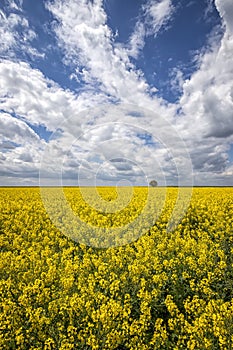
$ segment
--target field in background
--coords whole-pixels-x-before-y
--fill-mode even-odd
[[[131,349],[147,350],[152,349],[233,349],[233,188],[195,188],[187,212],[175,229],[169,232],[166,229],[177,195],[177,189],[173,188],[167,189],[165,206],[152,219],[157,218],[155,224],[142,235],[140,233],[140,224],[135,228],[138,239],[132,243],[132,232],[125,236],[129,243],[123,246],[104,249],[95,248],[72,240],[61,233],[51,221],[42,203],[39,188],[0,188],[0,238],[1,250],[0,269],[1,273],[0,290],[1,299],[0,342],[1,349]],[[102,213],[86,204],[78,189],[66,188],[65,197],[73,211],[92,226],[121,227],[140,216],[140,208],[145,205],[147,189],[140,188],[134,193],[133,200],[129,203],[123,199],[118,202],[119,209],[116,213],[106,212],[104,207],[118,199],[114,189],[106,188],[97,189],[103,198],[101,206]],[[157,198],[164,198],[164,190],[157,188],[153,192]],[[60,210],[55,218],[62,222],[67,217],[59,217]],[[91,237],[88,242],[95,244],[95,238]],[[124,215],[119,215],[122,209]]]

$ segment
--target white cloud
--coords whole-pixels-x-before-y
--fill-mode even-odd
[[[145,10],[147,29],[148,33],[153,35],[156,36],[162,26],[166,25],[168,21],[171,17],[174,11],[174,7],[171,0],[157,0],[159,1],[150,0],[143,6],[144,12]]]
[[[6,3],[9,8],[12,9],[16,10],[21,12],[22,10],[23,0],[6,0]]]
[[[128,46],[127,50],[127,54],[132,57],[136,59],[143,48],[145,44],[145,38],[146,32],[144,23],[143,23],[140,21],[138,21],[135,26],[134,30],[130,37]]]
[[[220,179],[213,174],[228,174],[228,153],[229,146],[233,141],[233,38],[233,34],[230,30],[229,19],[228,15],[233,11],[233,2],[216,0],[216,6],[221,15],[226,28],[220,41],[218,34],[209,41],[209,46],[199,55],[199,68],[183,84],[183,92],[180,101],[180,105],[182,113],[177,122],[177,126],[188,145],[195,169],[200,173],[205,173],[214,177],[216,181]],[[205,179],[200,174],[200,178]]]
[[[78,115],[80,111],[95,104],[103,102],[104,98],[101,94],[98,97],[91,93],[85,92],[77,96],[69,90],[64,90],[51,80],[47,79],[39,70],[30,68],[30,65],[24,62],[14,62],[7,60],[2,60],[0,63],[0,93],[1,109],[9,113],[15,112],[20,117],[35,125],[42,124],[52,131],[55,131],[59,125],[71,115],[73,116]],[[81,125],[81,121],[77,120],[77,125]]]
[[[230,178],[232,184],[233,172],[233,165],[232,165],[230,166],[226,169],[226,170],[223,175],[224,175]]]
[[[25,142],[25,139],[30,142],[35,142],[35,141],[39,142],[40,140],[39,136],[24,122],[16,118],[14,118],[10,115],[6,113],[1,113],[0,116],[0,134],[1,140],[5,140],[14,142],[18,144],[21,144]]]
[[[26,123],[6,113],[0,113],[0,160],[1,168],[0,172],[1,176],[7,175],[20,176],[24,175],[25,177],[38,176],[38,171],[41,157],[45,143]]]
[[[183,94],[180,100],[180,104],[184,113],[185,124],[187,128],[195,123],[195,129],[201,137],[228,137],[233,135],[233,58],[232,54],[233,50],[233,35],[229,35],[226,31],[221,40],[220,44],[213,44],[211,48],[199,57],[200,65],[199,69],[192,75],[190,79],[185,81],[183,85]]]
[[[50,131],[61,129],[49,143],[49,151],[45,158],[46,175],[55,178],[59,167],[63,161],[63,171],[65,179],[77,180],[77,171],[81,169],[80,175],[84,182],[98,172],[100,178],[118,180],[128,176],[134,181],[143,183],[144,173],[150,178],[156,177],[161,185],[166,179],[171,184],[177,176],[176,164],[184,164],[183,144],[177,141],[175,131],[166,124],[167,119],[174,125],[175,117],[177,130],[185,140],[193,161],[197,182],[200,183],[208,178],[214,183],[225,177],[228,182],[232,171],[227,158],[229,142],[233,142],[233,82],[233,41],[229,16],[232,9],[229,1],[215,1],[225,26],[225,33],[219,42],[219,36],[213,38],[199,56],[199,67],[189,80],[184,81],[181,69],[174,70],[173,87],[182,89],[182,96],[178,104],[169,104],[162,99],[150,96],[151,90],[142,73],[130,62],[130,57],[137,58],[143,47],[145,36],[150,35],[156,36],[161,29],[166,27],[175,10],[170,0],[148,1],[143,8],[143,12],[127,44],[116,44],[114,35],[107,24],[107,17],[101,0],[92,1],[80,0],[57,0],[46,5],[57,21],[54,27],[58,42],[65,55],[64,60],[73,70],[72,78],[85,80],[86,88],[79,95],[64,89],[25,62],[14,62],[9,59],[0,61],[0,93],[1,109],[6,112],[0,115],[0,147],[5,150],[0,154],[1,169],[4,176],[11,175],[10,179],[3,178],[10,183],[14,177],[36,178],[43,149],[46,144],[27,124],[43,125]],[[34,35],[25,19],[18,15],[7,17],[3,15],[6,34],[5,51],[9,58],[9,49],[14,54],[18,39],[15,28],[23,23],[30,42]],[[116,109],[114,105],[105,113],[91,111],[79,113],[86,109],[101,105],[109,100],[120,101],[139,105]],[[146,134],[151,134],[157,144],[150,145],[146,140]],[[191,175],[183,165],[182,176],[187,178]],[[140,107],[151,110],[144,115]],[[183,112],[177,118],[176,113],[178,108]],[[123,160],[116,162],[110,162],[115,158]],[[9,114],[16,115],[19,119],[15,118]],[[27,48],[33,51],[33,46]]]
[[[16,52],[20,51],[23,56],[25,52],[32,57],[44,57],[44,54],[38,52],[36,48],[31,47],[32,42],[37,36],[34,30],[30,28],[28,20],[24,17],[21,9],[22,5],[21,3],[17,4],[17,3],[13,1],[9,3],[8,8],[10,11],[8,15],[1,10],[0,11],[0,55],[7,58],[11,57],[12,58],[16,56]]]
[[[33,69],[26,62],[13,62],[9,60],[2,60],[0,63],[0,93],[1,109],[6,112],[0,114],[0,151],[4,160],[1,166],[1,174],[14,174],[15,177],[25,176],[25,178],[38,176],[39,166],[45,143],[32,129],[27,123],[39,126],[43,125],[50,131],[55,131],[60,127],[67,131],[69,137],[78,137],[82,131],[81,126],[83,121],[79,117],[80,111],[96,104],[103,103],[105,97],[100,94],[96,96],[94,93],[84,92],[78,96],[68,90],[64,90],[55,83],[44,76],[39,70]],[[57,153],[57,157],[62,159],[66,151],[66,140],[61,140]],[[72,115],[73,124],[63,124]],[[51,158],[51,167],[55,163]]]
[[[171,68],[170,75],[170,80],[171,90],[175,92],[179,92],[182,91],[184,82],[184,76],[182,70],[176,67],[172,69]]]
[[[65,176],[69,176],[76,178],[79,170],[81,171],[81,178],[87,178],[89,175],[89,181],[96,174],[106,179],[106,169],[108,169],[113,181],[117,179],[127,178],[138,183],[146,183],[148,179],[152,178],[156,175],[162,185],[165,183],[164,175],[170,184],[175,181],[174,173],[176,173],[175,160],[179,166],[181,176],[185,176],[186,181],[190,180],[190,168],[181,164],[181,159],[185,154],[185,150],[182,141],[181,142],[170,125],[162,118],[151,111],[140,110],[136,106],[136,110],[141,117],[135,117],[135,113],[132,106],[113,105],[110,107],[100,107],[96,109],[88,111],[88,119],[85,111],[80,116],[83,121],[83,133],[79,138],[75,137],[67,127],[64,129],[64,133],[60,137],[49,143],[48,148],[45,153],[45,157],[42,168],[42,177],[48,176],[48,172],[58,175],[62,165]],[[123,159],[126,161],[121,164],[121,169],[110,162],[114,158]],[[74,123],[73,117],[66,122],[73,127]],[[173,161],[172,163],[169,151],[173,153]],[[87,124],[88,120],[95,123]],[[152,143],[151,137],[155,137]],[[82,164],[80,170],[80,159]],[[142,122],[137,121],[141,118]],[[61,159],[65,159],[64,163]]]
[[[139,19],[136,23],[134,30],[130,37],[129,42],[127,49],[127,54],[132,57],[137,58],[142,50],[145,44],[145,38],[152,35],[156,37],[161,29],[166,28],[167,22],[171,19],[174,12],[174,7],[171,0],[161,0],[157,1],[151,0],[142,5],[142,14]]]
[[[232,0],[215,0],[216,7],[219,12],[220,16],[222,17],[223,21],[226,26],[227,31],[231,32],[232,35],[233,33],[233,5]]]
[[[149,94],[150,89],[141,71],[136,69],[134,65],[130,62],[129,55],[126,49],[121,45],[114,43],[114,36],[111,30],[107,25],[107,17],[102,6],[102,1],[96,1],[92,2],[81,0],[75,2],[69,0],[50,3],[47,6],[58,21],[58,23],[54,28],[58,41],[59,46],[65,51],[65,59],[73,64],[77,69],[81,66],[85,66],[82,77],[90,84],[92,78],[95,83],[99,83],[101,91],[119,100],[130,103],[137,103],[142,106],[146,106],[157,111],[161,111],[165,118],[171,118],[175,110],[173,106],[163,107],[167,104],[161,99],[151,98]],[[137,39],[135,39],[136,45],[137,47]],[[138,50],[133,47],[133,51]]]

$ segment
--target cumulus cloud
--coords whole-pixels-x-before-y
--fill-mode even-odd
[[[101,181],[129,178],[136,183],[142,183],[156,177],[160,184],[176,184],[178,176],[190,178],[190,168],[185,167],[185,146],[180,138],[185,140],[187,149],[192,159],[197,183],[201,184],[210,176],[210,182],[229,181],[232,173],[227,154],[230,144],[233,140],[233,61],[232,57],[233,47],[232,23],[230,19],[233,8],[232,2],[227,0],[214,2],[223,22],[222,35],[213,37],[199,55],[197,70],[185,81],[181,69],[174,69],[171,87],[182,91],[181,98],[176,104],[172,104],[156,96],[152,96],[150,87],[143,74],[131,61],[131,57],[137,58],[143,48],[146,36],[156,36],[169,22],[175,12],[171,0],[149,1],[144,4],[135,28],[127,43],[123,44],[116,43],[115,38],[107,22],[107,17],[102,0],[89,1],[85,0],[58,0],[47,2],[46,6],[56,20],[53,25],[58,44],[64,55],[64,61],[73,71],[72,78],[83,81],[87,86],[79,94],[63,88],[27,63],[20,60],[11,59],[24,37],[17,33],[17,26],[21,26],[30,43],[35,35],[29,27],[28,21],[13,10],[20,12],[20,2],[16,3],[10,15],[1,14],[3,19],[2,29],[6,36],[2,48],[8,57],[0,61],[0,100],[1,104],[0,125],[0,158],[2,178],[10,184],[13,178],[22,176],[26,178],[37,179],[40,168],[40,160],[44,150],[47,152],[43,160],[43,175],[56,181],[57,169],[62,165],[63,179],[77,181],[77,173],[86,185],[96,173]],[[50,140],[45,141],[29,126],[43,126],[49,131],[54,133]],[[107,111],[93,108],[112,101],[112,105]],[[123,102],[129,104],[117,107],[116,102]]]
[[[69,90],[62,89],[59,85],[45,77],[42,72],[36,69],[32,69],[28,63],[24,62],[15,62],[8,60],[2,60],[0,63],[0,76],[1,74],[0,89],[1,109],[9,113],[14,113],[34,125],[42,124],[50,130],[55,131],[59,125],[70,116],[75,116],[83,109],[104,101],[104,95],[97,95],[86,92],[78,96]],[[82,124],[77,118],[76,125]]]
[[[6,113],[1,113],[0,116],[1,116],[0,123],[0,134],[1,138],[5,141],[11,141],[16,143],[21,144],[23,143],[25,139],[30,142],[39,142],[40,140],[39,136],[24,122],[18,119],[14,118],[10,115]]]
[[[232,134],[232,124],[233,116],[232,112],[233,102],[233,58],[232,54],[233,46],[233,34],[226,30],[223,35],[220,41],[212,39],[212,45],[205,50],[199,57],[199,69],[192,75],[190,79],[185,81],[183,85],[183,93],[180,102],[185,114],[193,116],[196,120],[201,119],[207,128],[203,128],[203,133],[209,136],[226,137]],[[226,0],[220,2],[216,0],[216,7],[223,19],[223,23],[228,23],[228,14],[225,13],[227,8],[229,14],[233,9],[233,3]],[[219,7],[219,2],[222,5]]]
[[[145,40],[146,32],[144,23],[140,22],[142,21],[137,21],[133,32],[130,37],[128,46],[127,50],[127,54],[132,57],[136,59],[139,55],[145,44]]]
[[[215,37],[212,37],[207,48],[203,49],[198,59],[199,66],[189,79],[184,81],[182,87],[183,91],[179,103],[181,110],[181,115],[177,122],[177,125],[188,145],[195,169],[209,174],[214,173],[224,173],[228,166],[228,153],[229,146],[233,141],[233,58],[232,54],[233,50],[233,33],[231,30],[231,23],[228,16],[233,10],[233,3],[230,1],[220,1],[216,0],[216,7],[222,17],[223,23],[223,34],[220,39],[218,32]]]
[[[168,21],[171,17],[174,11],[174,7],[171,0],[162,0],[156,1],[150,0],[143,6],[144,12],[145,10],[146,20],[147,30],[148,34],[150,34],[157,35],[161,28],[162,27],[166,25]]]
[[[187,167],[187,158],[185,163],[185,152],[183,142],[175,134],[175,130],[162,118],[158,116],[152,111],[138,110],[144,123],[137,126],[137,119],[135,119],[132,105],[112,105],[112,107],[105,106],[92,110],[88,110],[88,117],[85,111],[82,113],[86,120],[85,128],[79,138],[75,138],[68,128],[64,128],[64,133],[59,137],[49,142],[48,148],[45,152],[45,158],[42,165],[43,177],[47,176],[49,170],[55,175],[59,174],[61,166],[64,176],[72,175],[75,178],[79,172],[81,178],[94,178],[95,174],[102,179],[106,178],[108,170],[108,177],[112,177],[113,183],[117,178],[128,179],[136,183],[146,184],[152,178],[156,175],[161,184],[176,182],[177,172],[177,167],[179,167],[180,176],[189,182],[191,173],[189,163]],[[87,124],[87,119],[93,116],[98,116],[94,124]],[[67,122],[74,126],[72,117]],[[111,161],[115,159],[122,160],[117,162]],[[182,165],[182,157],[184,157],[184,162]],[[59,175],[56,180],[60,182]]]
[[[102,5],[102,1],[98,1],[90,2],[86,0],[80,0],[76,2],[68,0],[48,3],[47,7],[58,21],[54,28],[58,40],[58,44],[65,53],[65,60],[72,63],[78,71],[80,66],[85,66],[85,75],[82,75],[89,85],[91,82],[104,93],[119,101],[131,103],[137,102],[140,106],[144,106],[163,113],[165,118],[170,118],[174,115],[175,107],[156,97],[150,98],[150,88],[144,77],[142,72],[135,67],[130,60],[129,54],[124,46],[114,43],[114,36],[107,24],[107,17]]]
[[[223,21],[226,26],[227,31],[231,32],[232,35],[233,33],[233,20],[232,22],[233,14],[233,8],[232,1],[230,0],[225,0],[223,1],[219,0],[215,0],[216,7],[219,12],[220,16],[222,17]]]
[[[67,60],[70,59],[78,68],[80,64],[86,66],[88,84],[90,82],[89,77],[90,75],[97,80],[102,91],[109,93],[116,98],[121,98],[130,94],[139,94],[145,92],[148,87],[144,79],[140,79],[139,73],[134,70],[130,69],[132,66],[128,58],[127,54],[118,47],[114,47],[112,43],[113,37],[111,30],[106,24],[107,18],[102,6],[102,1],[96,1],[92,4],[87,1],[78,1],[78,4],[71,1],[64,2],[58,1],[48,6],[49,9],[58,20],[59,24],[54,28],[57,35],[59,45],[65,50]]]
[[[27,18],[24,17],[21,8],[23,3],[17,3],[13,1],[9,1],[7,8],[8,10],[8,15],[2,10],[0,10],[0,55],[3,57],[9,57],[14,58],[19,50],[23,56],[25,52],[32,57],[44,57],[44,54],[39,52],[37,49],[31,46],[33,41],[36,37],[36,33],[30,26]]]
[[[136,59],[145,45],[145,38],[152,35],[156,37],[162,28],[166,28],[166,26],[170,19],[171,19],[174,12],[174,7],[172,4],[171,0],[164,0],[154,1],[152,0],[145,3],[142,7],[142,13],[139,19],[136,23],[134,30],[130,37],[127,52],[128,55]]]
[[[204,137],[205,136],[226,137],[233,134],[232,122],[233,118],[232,110],[233,104],[232,94],[233,90],[233,60],[232,56],[233,44],[233,37],[225,33],[221,41],[220,46],[214,46],[200,57],[200,68],[192,75],[190,79],[185,81],[183,85],[183,94],[181,98],[180,103],[185,114],[191,116],[198,122],[200,131]],[[188,119],[186,119],[186,123],[188,124]]]
[[[146,107],[159,113],[168,119],[172,119],[175,113],[176,106],[170,105],[165,101],[156,97],[151,98],[150,93],[150,89],[141,71],[137,70],[130,60],[130,55],[133,55],[132,51],[136,50],[136,46],[140,49],[139,36],[131,36],[131,51],[127,50],[125,46],[114,42],[114,36],[111,30],[107,25],[107,17],[102,5],[102,1],[96,1],[91,3],[87,1],[79,1],[78,4],[71,1],[63,2],[59,1],[48,4],[48,8],[58,21],[54,28],[59,45],[65,53],[65,59],[67,63],[74,65],[77,74],[81,75],[83,80],[89,85],[93,85],[98,92],[108,95],[116,101],[120,101],[134,104],[136,100],[138,105]],[[100,127],[95,126],[94,130],[88,132],[88,144],[92,145],[97,143],[101,144],[107,139],[113,138],[115,134],[111,134],[113,127],[107,126]],[[106,118],[98,116],[97,121],[102,124],[110,122],[113,123],[121,120],[125,122],[131,118],[126,118],[129,110],[125,113],[119,115],[115,109],[114,113],[109,112]],[[154,129],[158,129],[158,124],[153,121],[154,117],[146,118],[141,124],[146,126],[154,124]],[[112,150],[110,157],[114,157],[119,148],[115,145]],[[139,24],[138,28],[141,32],[141,39],[143,42],[144,27]],[[124,144],[124,150],[123,154],[130,153],[131,148]],[[94,163],[92,158],[92,166],[97,169],[100,163]],[[115,133],[119,138],[120,130],[115,129]],[[128,156],[134,159],[135,150]],[[106,152],[106,149],[111,150],[109,145],[101,152]],[[129,143],[134,142],[132,137]],[[140,159],[141,164],[146,162]],[[137,111],[134,111],[134,115],[137,115]],[[92,122],[96,125],[96,119]],[[85,117],[82,122],[85,124]],[[85,153],[83,157],[85,160]]]
[[[6,175],[15,177],[24,175],[25,177],[38,176],[38,172],[40,161],[40,157],[42,154],[44,145],[44,141],[40,139],[38,135],[23,121],[13,117],[6,113],[0,113],[0,151],[1,159],[0,157],[1,169],[0,174],[2,176]]]
[[[73,135],[77,138],[81,132],[81,126],[82,122],[79,118],[80,111],[86,109],[91,105],[101,103],[106,99],[101,94],[97,96],[91,93],[84,92],[78,96],[68,90],[64,90],[55,83],[47,78],[38,70],[34,69],[26,62],[15,62],[8,60],[2,60],[0,63],[0,99],[1,103],[0,126],[0,151],[3,155],[5,164],[1,166],[2,174],[13,174],[18,176],[22,175],[26,177],[34,176],[38,175],[40,160],[43,154],[45,143],[30,126],[43,126],[48,130],[52,132],[56,131],[59,127],[69,131],[69,138]],[[67,141],[63,140],[58,147],[57,156],[59,160],[64,156],[64,149]],[[63,124],[71,115],[73,119],[73,125]],[[54,164],[51,159],[51,166]],[[8,152],[5,154],[7,146]]]

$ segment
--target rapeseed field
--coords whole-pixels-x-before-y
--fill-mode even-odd
[[[57,198],[50,194],[47,204],[41,198],[40,188],[0,188],[0,240],[1,250],[0,269],[1,273],[0,288],[1,302],[0,349],[57,349],[61,350],[78,349],[92,350],[105,349],[131,350],[168,349],[212,349],[228,350],[233,348],[233,188],[194,188],[190,202],[183,215],[169,231],[167,227],[177,195],[177,188],[161,189],[153,189],[154,205],[143,217],[141,212],[147,203],[148,188],[135,188],[130,203],[122,188],[122,199],[117,202],[117,193],[113,188],[98,188],[102,201],[96,208],[92,189],[87,189],[84,196],[78,188],[64,188],[64,195],[71,210],[85,224],[97,228],[95,236],[88,235],[83,228],[73,225],[65,209],[62,215]],[[120,233],[111,230],[126,227],[131,221],[138,224]],[[62,234],[59,223],[67,230],[72,228],[72,234]],[[53,219],[45,206],[49,204],[52,209]],[[165,200],[164,206],[160,206],[161,198]],[[102,229],[98,237],[98,228]],[[150,222],[145,225],[145,218]]]

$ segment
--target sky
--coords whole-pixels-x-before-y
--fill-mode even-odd
[[[123,0],[53,0],[2,0],[0,7],[0,186],[77,185],[146,185],[155,178],[159,185],[233,186],[233,0]]]

